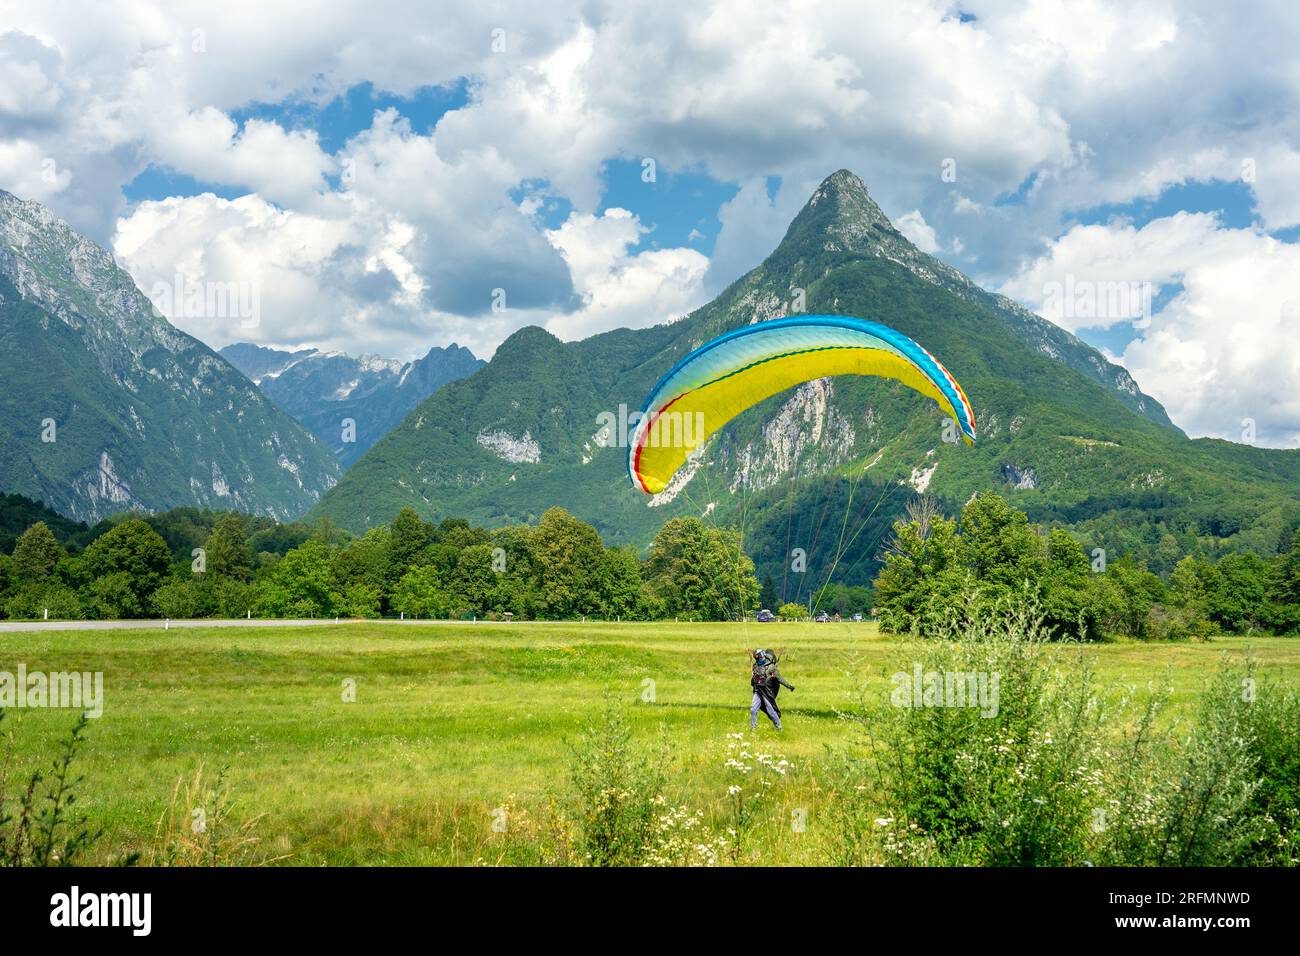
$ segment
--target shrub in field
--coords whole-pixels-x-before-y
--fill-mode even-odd
[[[635,742],[625,714],[619,705],[607,699],[600,717],[585,727],[571,748],[570,777],[572,792],[567,812],[574,823],[576,832],[574,847],[581,863],[598,866],[636,865],[640,863],[656,822],[656,810],[664,783],[663,764],[665,755],[653,753]]]
[[[1196,722],[1181,745],[1181,759],[1174,763],[1175,773],[1166,777],[1163,812],[1153,863],[1182,866],[1227,865],[1242,859],[1247,848],[1263,836],[1262,821],[1252,810],[1253,797],[1260,784],[1245,700],[1230,668],[1223,668],[1203,695]]]
[[[1154,696],[1135,725],[1128,730],[1108,761],[1107,800],[1097,811],[1095,859],[1104,864],[1122,865],[1224,866],[1229,865],[1295,865],[1295,833],[1300,811],[1300,747],[1295,734],[1300,708],[1294,691],[1271,685],[1256,685],[1249,660],[1243,665],[1223,664],[1203,693],[1195,718],[1164,733],[1156,732],[1154,717],[1162,698]]]
[[[7,736],[3,763],[0,767],[0,866],[65,866],[73,864],[78,856],[98,839],[100,834],[89,829],[84,818],[75,810],[76,794],[81,778],[73,775],[72,766],[88,720],[83,714],[62,743],[48,774],[34,772],[13,798],[8,791],[8,776],[14,749],[13,733]]]
[[[7,617],[14,619],[42,619],[48,609],[50,619],[61,620],[80,620],[84,615],[84,609],[76,591],[59,582],[54,582],[41,586],[32,586],[19,591],[8,600],[4,609]]]
[[[1260,783],[1251,796],[1251,809],[1262,817],[1263,834],[1246,849],[1240,862],[1259,865],[1300,866],[1300,692],[1274,684],[1260,682],[1253,705],[1245,710],[1245,721]]]
[[[209,571],[189,578],[175,578],[162,585],[153,594],[151,600],[154,612],[157,616],[178,619],[243,617],[258,601],[253,585]]]
[[[1200,866],[1229,864],[1240,858],[1246,846],[1262,835],[1259,818],[1248,810],[1253,793],[1259,784],[1240,693],[1229,668],[1222,668],[1204,694],[1192,725],[1174,728],[1169,738],[1154,738],[1146,753],[1135,747],[1127,752],[1132,766],[1125,771],[1126,778],[1136,771],[1145,779],[1141,788],[1125,787],[1133,802],[1129,806],[1141,811],[1136,817],[1119,800],[1108,801],[1123,838],[1117,851],[1108,849],[1103,839],[1100,858],[1122,864]]]
[[[894,862],[1025,866],[1077,864],[1083,860],[1086,825],[1101,777],[1101,712],[1090,669],[1076,648],[1046,650],[1050,634],[1042,625],[1035,606],[1001,606],[950,622],[944,640],[907,645],[887,696],[876,696],[854,715],[862,725],[882,811],[873,819],[885,857]]]
[[[886,691],[868,695],[848,717],[860,726],[862,746],[839,754],[836,790],[842,805],[835,811],[842,833],[841,862],[864,862],[874,851],[895,864],[1062,865],[1082,863],[1087,822],[1099,785],[1102,759],[1101,716],[1089,667],[1076,648],[1044,646],[1051,635],[1042,627],[1035,606],[1022,603],[951,620],[943,639],[904,646],[898,669]],[[871,810],[855,804],[870,800]]]
[[[1108,704],[1078,647],[1051,644],[1032,603],[953,620],[945,639],[906,645],[892,689],[871,693],[847,716],[861,728],[860,745],[840,751],[830,765],[835,839],[831,852],[836,862],[959,865],[1181,865],[1294,864],[1296,823],[1300,813],[1300,749],[1295,732],[1300,708],[1294,692],[1269,685],[1256,686],[1249,666],[1223,665],[1203,693],[1196,715],[1165,730],[1157,719],[1168,691]],[[998,675],[995,706],[955,706],[945,695],[948,674]],[[913,696],[899,695],[899,685],[907,685]]]

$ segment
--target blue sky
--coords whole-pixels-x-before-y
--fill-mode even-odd
[[[406,97],[380,91],[370,82],[358,84],[322,104],[304,98],[275,103],[257,102],[230,111],[230,119],[243,128],[249,119],[273,122],[288,130],[308,130],[317,137],[322,149],[330,153],[338,152],[349,139],[370,128],[375,111],[394,109],[419,133],[428,134],[447,112],[463,107],[469,102],[467,83],[462,81],[442,86],[422,87]],[[152,163],[122,188],[123,195],[132,203],[210,192],[225,199],[234,199],[250,191],[247,183],[224,183],[203,182],[165,165]],[[331,184],[338,187],[338,178],[331,177]]]
[[[644,180],[642,160],[612,157],[602,165],[603,189],[597,213],[616,207],[631,210],[649,231],[642,241],[647,247],[690,246],[710,256],[721,225],[717,215],[720,206],[734,198],[740,188],[734,183],[721,182],[701,170],[655,170],[654,181]],[[370,129],[375,111],[395,110],[417,134],[428,135],[447,112],[465,107],[469,102],[468,83],[463,80],[446,86],[424,87],[405,97],[377,91],[372,83],[358,84],[323,104],[302,100],[279,103],[256,103],[231,112],[231,119],[242,127],[250,119],[273,122],[289,130],[308,130],[317,136],[322,149],[333,154],[343,149],[348,140]],[[210,192],[224,199],[234,199],[248,191],[248,184],[225,184],[200,181],[170,168],[152,164],[123,187],[123,195],[132,203]],[[539,217],[548,229],[558,229],[574,208],[563,196],[550,196]],[[546,180],[531,180],[520,184],[510,193],[517,201],[532,191],[548,189]],[[774,175],[769,183],[769,195],[774,195],[781,181]],[[329,180],[337,188],[337,175]]]

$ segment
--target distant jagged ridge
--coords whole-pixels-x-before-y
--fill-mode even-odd
[[[346,469],[421,402],[444,385],[473,374],[485,364],[469,350],[454,343],[446,347],[433,347],[421,358],[405,363],[372,355],[350,356],[340,352],[325,352],[312,349],[286,351],[237,342],[220,349],[221,354],[253,380],[274,403],[302,423],[333,451]]]

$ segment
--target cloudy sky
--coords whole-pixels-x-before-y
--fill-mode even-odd
[[[1291,3],[1099,2],[1001,3],[632,2],[464,3],[61,3],[0,0],[0,187],[42,203],[112,251],[146,292],[181,275],[193,282],[245,282],[259,291],[260,323],[250,330],[237,318],[173,316],[175,323],[216,347],[238,340],[412,357],[455,340],[486,357],[514,328],[539,323],[563,338],[667,321],[704,302],[767,254],[820,179],[842,166],[861,174],[882,207],[917,245],[1068,328],[1122,362],[1188,433],[1241,440],[1249,418],[1256,444],[1300,446],[1300,22]]]

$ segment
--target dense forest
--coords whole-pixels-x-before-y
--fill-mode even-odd
[[[1159,489],[1141,491],[1100,490],[1066,504],[1030,490],[1005,490],[1003,496],[1035,524],[1067,531],[1089,554],[1098,547],[1112,558],[1126,558],[1168,581],[1181,560],[1187,557],[1214,563],[1228,557],[1269,562],[1290,551],[1294,529],[1300,526],[1300,501],[1272,495],[1267,502],[1250,497],[1228,495],[1205,501]],[[896,481],[843,478],[793,481],[747,499],[744,517],[746,550],[755,561],[760,578],[772,578],[779,602],[807,603],[809,592],[828,580],[847,585],[869,585],[881,571],[895,523],[917,499],[911,488]],[[930,492],[925,493],[945,513],[958,517],[969,499]],[[789,573],[793,548],[805,550],[808,573],[802,577]]]
[[[995,493],[977,494],[962,510],[959,519],[945,517],[933,500],[921,498],[909,506],[907,518],[897,521],[875,584],[875,607],[883,630],[924,635],[942,632],[955,615],[969,616],[985,608],[1030,602],[1040,609],[1046,626],[1055,636],[1088,639],[1116,636],[1135,638],[1178,639],[1221,633],[1295,633],[1300,630],[1300,536],[1292,535],[1289,550],[1267,558],[1251,552],[1231,553],[1215,561],[1190,555],[1182,557],[1166,577],[1155,574],[1142,562],[1098,548],[1088,552],[1066,530],[1036,525]]]
[[[89,527],[60,519],[25,498],[12,503],[17,520],[35,518],[0,556],[0,610],[9,619],[86,619],[278,617],[557,619],[579,618],[736,620],[768,607],[785,619],[814,613],[875,615],[884,631],[927,635],[980,608],[1030,601],[1041,610],[1046,625],[1056,637],[1166,639],[1219,633],[1300,633],[1300,535],[1290,535],[1287,548],[1267,557],[1245,550],[1213,559],[1185,554],[1161,575],[1130,555],[1086,547],[1064,528],[1039,525],[994,492],[974,496],[955,517],[945,516],[940,499],[913,496],[902,506],[888,538],[863,542],[852,534],[853,514],[823,516],[826,544],[760,576],[739,531],[691,517],[667,520],[644,555],[629,546],[607,547],[595,528],[557,506],[533,523],[486,529],[455,518],[433,525],[406,508],[392,522],[355,537],[326,520],[280,524],[269,518],[185,508],[151,515],[124,513]],[[848,583],[850,569],[868,558],[879,571],[872,586]]]
[[[759,596],[751,561],[741,552],[738,534],[691,519],[672,519],[661,528],[644,559],[629,547],[605,547],[595,529],[557,507],[546,512],[537,524],[486,530],[455,519],[432,525],[407,508],[394,521],[353,537],[327,521],[278,525],[268,519],[186,508],[155,515],[124,515],[97,525],[89,542],[78,551],[70,539],[61,542],[44,520],[35,522],[16,541],[10,555],[0,555],[0,601],[8,618],[102,619],[236,617],[383,617],[561,619],[581,617],[731,619],[748,612]]]

